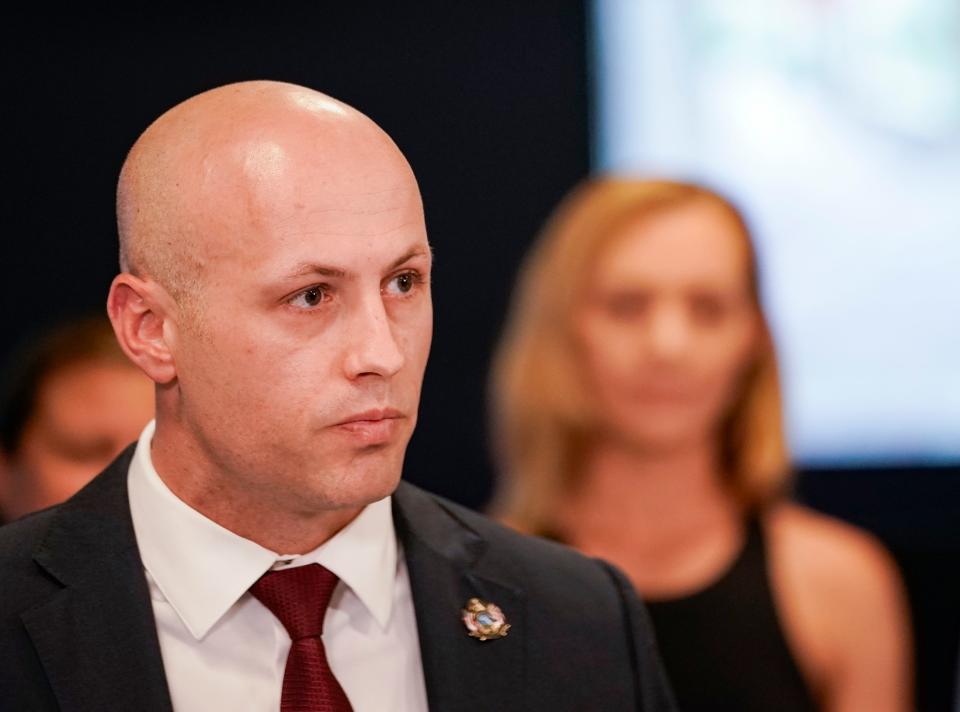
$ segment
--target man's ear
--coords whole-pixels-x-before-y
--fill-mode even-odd
[[[120,273],[112,282],[107,303],[107,310],[120,346],[131,361],[147,374],[156,384],[167,384],[176,378],[176,369],[170,343],[166,337],[171,333],[163,327],[170,317],[169,310],[172,305],[165,291],[156,282],[144,280],[128,273]]]

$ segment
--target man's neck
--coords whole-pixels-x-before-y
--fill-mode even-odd
[[[173,494],[190,507],[217,524],[234,533],[279,554],[302,554],[313,550],[331,538],[360,514],[364,507],[352,507],[310,510],[300,506],[285,507],[273,497],[244,486],[238,486],[239,479],[225,472],[206,456],[203,449],[189,433],[175,423],[163,423],[158,419],[150,454],[154,468],[162,481]]]

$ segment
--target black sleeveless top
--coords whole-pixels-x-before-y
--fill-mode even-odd
[[[764,531],[755,517],[748,520],[746,540],[742,551],[725,574],[702,590],[683,598],[645,601],[654,625],[663,663],[673,687],[681,712],[721,711],[754,712],[804,712],[818,709],[787,645],[777,614],[768,578]]]

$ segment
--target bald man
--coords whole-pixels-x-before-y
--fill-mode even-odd
[[[432,331],[431,256],[417,183],[400,150],[370,119],[334,99],[301,87],[269,81],[224,86],[189,99],[161,116],[135,143],[121,171],[117,200],[121,267],[108,296],[108,313],[125,354],[156,384],[156,418],[118,459],[69,502],[0,529],[0,710],[325,710],[329,711],[660,710],[672,708],[643,608],[621,575],[609,566],[547,542],[526,538],[400,481],[404,452],[413,430]],[[456,478],[456,463],[436,463]]]

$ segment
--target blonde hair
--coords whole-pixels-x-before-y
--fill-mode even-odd
[[[704,187],[679,182],[605,178],[591,180],[574,189],[553,213],[524,264],[503,338],[495,357],[491,383],[494,444],[503,471],[493,510],[514,526],[533,533],[552,530],[555,514],[577,479],[589,442],[594,406],[581,377],[570,320],[594,259],[626,224],[692,202],[706,202],[721,209],[739,229],[749,254],[749,294],[761,323],[761,346],[721,427],[720,454],[730,489],[746,507],[760,507],[780,495],[788,482],[788,455],[782,426],[781,397],[775,352],[761,305],[754,251],[743,217],[729,201]]]

